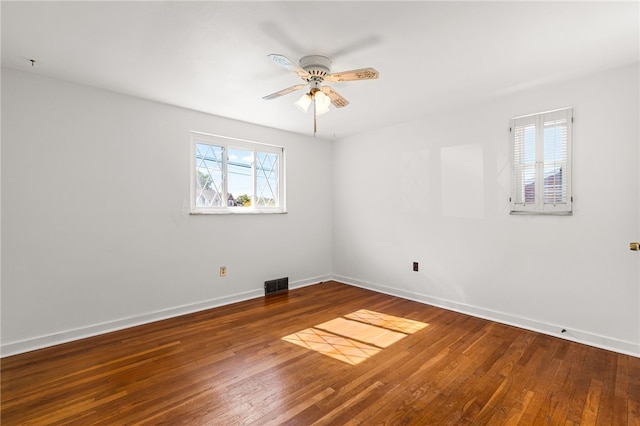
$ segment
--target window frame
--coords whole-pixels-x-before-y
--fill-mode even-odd
[[[511,181],[510,214],[515,215],[520,214],[543,215],[573,215],[572,175],[573,123],[574,119],[572,106],[548,111],[511,118],[510,130],[511,169],[512,174]],[[566,118],[566,146],[564,147],[566,159],[562,165],[562,184],[566,189],[566,202],[546,202],[545,197],[545,137],[544,132],[546,123],[550,120],[556,120],[560,118]],[[522,179],[518,179],[526,166],[517,164],[517,153],[516,128],[527,126],[534,126],[535,132],[534,201],[528,204],[526,200],[518,200],[517,192],[526,193],[525,184]],[[525,155],[523,147],[520,155]]]
[[[285,147],[224,136],[194,131],[190,131],[190,138],[189,176],[190,184],[190,214],[194,215],[205,214],[279,214],[286,213],[285,174]],[[196,206],[196,199],[196,147],[197,143],[220,147],[223,151],[222,162],[222,200],[221,206]],[[228,151],[235,148],[252,152],[252,180],[253,184],[252,205],[247,207],[229,206],[228,201],[229,194],[228,181]],[[258,176],[256,172],[256,161],[257,153],[278,154],[278,202],[276,206],[265,206],[259,207],[255,205],[256,188]]]

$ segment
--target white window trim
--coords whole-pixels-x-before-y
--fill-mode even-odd
[[[190,195],[190,215],[225,214],[281,214],[286,213],[285,156],[285,151],[284,147],[246,140],[194,131],[190,131],[189,165]],[[229,148],[239,148],[253,151],[253,172],[254,196],[256,183],[255,163],[256,151],[279,154],[279,168],[278,191],[279,205],[274,207],[257,207],[253,205],[249,207],[231,207],[225,204],[219,207],[208,207],[196,206],[196,185],[195,181],[196,167],[195,160],[197,143],[203,143],[223,147],[225,158],[223,165],[223,200],[228,200],[227,175],[227,163],[226,156]]]
[[[511,120],[510,131],[510,156],[512,176],[511,182],[510,215],[573,215],[572,177],[573,113],[573,107],[566,107],[543,112],[515,117]],[[535,174],[536,188],[542,188],[544,177],[543,167],[544,157],[544,143],[543,134],[539,131],[543,126],[545,116],[561,114],[566,112],[567,124],[566,169],[563,173],[563,179],[566,179],[567,197],[566,203],[544,203],[544,190],[536,190],[535,203],[517,203],[514,196],[516,188],[515,178],[516,174],[515,155],[515,129],[517,120],[522,123],[524,119],[536,125],[536,169]]]

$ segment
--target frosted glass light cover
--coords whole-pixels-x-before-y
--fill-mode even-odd
[[[329,107],[331,102],[329,97],[321,91],[317,91],[314,96],[316,104],[316,115],[321,115],[326,113],[329,111]]]
[[[307,112],[309,107],[311,103],[311,98],[308,94],[304,94],[299,100],[294,103],[295,106],[305,113]]]

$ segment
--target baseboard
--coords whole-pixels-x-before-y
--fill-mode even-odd
[[[332,275],[324,275],[322,276],[313,277],[302,280],[294,281],[289,281],[289,288],[292,289],[300,288],[321,283],[327,281],[332,280]],[[264,293],[261,294],[264,295]]]
[[[0,345],[0,358],[40,349],[115,331],[175,317],[260,297],[264,297],[264,290],[261,286],[259,289],[239,293],[195,303],[116,320],[75,329],[4,344]],[[299,288],[330,280],[331,276],[318,276],[289,283],[291,289]]]
[[[532,331],[579,343],[636,357],[640,357],[640,345],[632,342],[624,341],[579,330],[568,330],[564,333],[560,332],[565,328],[558,325],[546,323],[501,312],[486,309],[462,303],[434,297],[376,283],[367,282],[349,277],[335,275],[331,278],[336,281],[362,288],[442,308],[461,313]]]

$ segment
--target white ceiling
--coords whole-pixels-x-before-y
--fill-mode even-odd
[[[2,2],[2,66],[106,89],[270,127],[311,135],[313,118],[297,110],[293,104],[303,92],[296,92],[270,101],[262,100],[263,96],[302,82],[295,74],[270,61],[265,55],[279,52],[296,62],[302,55],[319,54],[333,58],[333,72],[373,66],[381,73],[378,80],[337,83],[331,86],[351,102],[349,106],[318,117],[319,138],[341,137],[406,121],[447,108],[476,102],[543,84],[639,61],[639,1],[621,2],[345,2],[311,1],[301,2],[146,2]],[[37,60],[33,68],[29,59]]]

